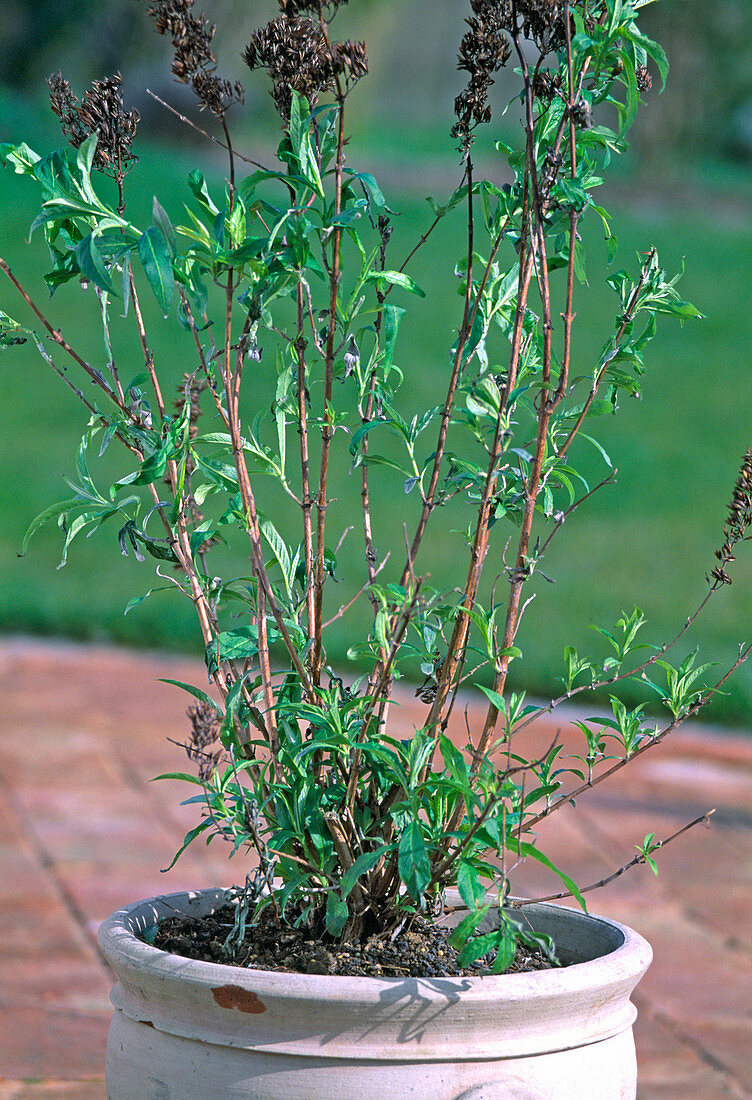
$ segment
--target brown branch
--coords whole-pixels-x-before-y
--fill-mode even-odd
[[[351,599],[341,606],[336,613],[322,624],[322,630],[327,628],[334,622],[341,618],[353,605],[357,600],[366,590],[372,582],[371,577],[362,585],[361,585]],[[388,552],[384,559],[374,571],[374,579],[383,569],[389,560],[390,554]]]
[[[313,499],[311,493],[309,445],[309,437],[306,402],[306,367],[305,354],[307,343],[303,335],[304,307],[302,285],[297,285],[297,337],[294,344],[297,358],[298,431],[300,443],[301,481],[301,505],[303,520],[303,545],[308,629],[309,637],[314,637],[317,628],[316,609],[314,590],[314,562],[312,516]]]
[[[325,582],[325,524],[328,505],[327,494],[330,449],[333,432],[330,415],[335,351],[336,314],[340,279],[340,256],[342,229],[338,222],[342,204],[342,184],[344,157],[344,96],[337,77],[338,99],[339,105],[337,151],[335,165],[334,226],[332,237],[332,255],[326,350],[324,362],[324,393],[319,481],[317,497],[316,550],[314,584],[315,631],[313,637],[313,648],[311,658],[311,677],[314,685],[319,686],[323,655],[321,631],[319,625],[323,618],[323,593]],[[326,28],[322,23],[322,27],[326,38]]]
[[[676,645],[687,632],[701,613],[717,589],[710,588],[696,609],[686,620],[684,624],[671,641],[664,644],[654,653],[641,664],[624,672],[599,681],[595,681],[575,687],[553,700],[547,706],[538,708],[516,726],[514,732],[519,732],[543,714],[551,713],[562,703],[585,691],[593,691],[634,677],[649,667]]]
[[[621,758],[614,764],[594,776],[590,777],[573,790],[561,796],[536,815],[520,824],[515,832],[518,837],[524,832],[528,832],[542,820],[579,796],[607,779],[637,758],[660,743],[671,733],[699,711],[710,697],[717,692],[730,677],[749,657],[752,647],[751,642],[748,646],[740,648],[737,659],[724,675],[708,692],[703,694],[683,713],[661,730],[645,737],[644,743],[629,755]]]
[[[558,451],[558,457],[563,457],[579,431],[588,413],[605,377],[609,364],[618,352],[619,345],[628,325],[631,323],[640,293],[646,279],[649,268],[655,254],[655,250],[651,249],[643,266],[640,278],[634,289],[615,339],[612,352],[607,355],[601,367],[575,423],[564,442]]]
[[[504,651],[512,646],[518,629],[522,588],[529,574],[528,559],[531,534],[537,498],[541,488],[541,473],[549,424],[554,409],[564,396],[561,379],[553,400],[548,395],[551,360],[551,305],[543,226],[546,204],[540,193],[534,148],[534,126],[532,84],[523,51],[517,37],[513,36],[516,50],[522,67],[525,84],[527,146],[526,175],[530,179],[533,216],[536,228],[537,246],[533,243],[530,254],[537,257],[543,289],[544,327],[543,371],[544,388],[540,396],[537,437],[532,467],[525,485],[525,503],[515,566],[510,577],[511,587],[501,648],[502,654],[493,684],[493,691],[502,694],[511,658]],[[498,709],[490,701],[479,744],[480,755],[485,753],[493,738],[498,717]],[[569,112],[564,112],[554,146],[554,152],[558,153]],[[583,66],[577,93],[579,97],[587,65]],[[505,398],[511,391],[510,378],[505,389]],[[585,414],[585,410],[576,427],[577,431]],[[571,301],[566,311],[571,314]]]
[[[504,442],[503,426],[509,397],[515,385],[522,344],[524,318],[533,268],[533,250],[525,251],[524,240],[520,252],[520,265],[518,279],[518,297],[512,336],[509,368],[504,392],[497,417],[482,499],[479,509],[470,561],[461,605],[447,652],[448,656],[441,673],[436,694],[426,724],[430,728],[436,727],[443,721],[445,705],[454,679],[463,662],[470,625],[469,612],[475,600],[488,548],[489,523],[492,517],[492,505],[498,477],[498,462],[503,450]],[[528,143],[526,156],[529,161],[532,154]],[[523,199],[523,216],[525,204]]]
[[[401,576],[400,584],[405,584],[415,561],[430,514],[435,504],[435,498],[453,403],[461,373],[464,351],[472,329],[471,313],[473,288],[472,283],[473,267],[474,233],[472,162],[468,154],[466,171],[468,182],[468,237],[466,283],[462,317],[448,390],[445,400],[428,488],[425,494],[420,517]],[[481,300],[478,294],[477,303]]]
[[[259,579],[257,583],[257,614],[258,654],[265,708],[264,724],[267,732],[270,753],[275,774],[279,777],[279,763],[278,758],[279,742],[276,717],[275,700],[269,651],[265,593],[263,585]]]
[[[414,247],[410,251],[398,270],[404,272],[410,261],[415,254],[423,245],[428,239],[440,221],[443,215],[439,214],[435,218],[433,222],[428,229],[420,238]],[[389,294],[393,286],[389,286],[385,292],[385,296]]]
[[[618,473],[618,469],[614,468],[612,472],[581,497],[576,500],[564,510],[556,514],[554,518],[555,525],[545,540],[536,552],[536,560],[540,560],[554,537],[561,528],[566,518],[599,490],[609,484],[614,482]]]
[[[501,788],[509,777],[520,772],[526,773],[538,766],[545,761],[558,742],[559,736],[558,731],[556,736],[546,752],[536,760],[520,764],[514,767],[508,765],[496,780],[496,789],[488,798],[480,813],[468,830],[464,834],[453,850],[449,851],[440,865],[432,871],[431,879],[427,890],[433,885],[438,883],[455,862],[468,848],[477,832],[487,819],[491,812],[503,797],[500,793]],[[464,801],[460,806],[464,813]]]
[[[653,853],[665,847],[671,842],[698,824],[704,824],[707,829],[711,827],[710,817],[717,811],[713,808],[687,824],[669,836],[651,845],[650,852],[646,854],[642,852],[611,874],[599,881],[578,889],[581,895],[604,887],[635,866],[647,863]],[[525,899],[517,903],[517,908],[523,908],[529,905],[560,900],[566,898],[575,896],[571,891],[564,891],[559,893],[532,899]]]
[[[178,118],[182,122],[207,139],[222,148],[230,152],[230,148],[222,142],[197,125],[149,89],[146,89],[148,95]],[[245,162],[264,171],[269,171],[264,165],[257,162],[233,149],[233,155]]]
[[[146,370],[149,375],[161,421],[164,417],[165,411],[165,405],[155,368],[153,355],[149,349],[146,332],[134,277],[129,261],[125,259],[128,266],[129,283],[134,315]]]
[[[187,297],[183,289],[179,288],[181,301],[194,342],[204,378],[212,395],[217,412],[225,425],[229,429],[229,419],[226,411],[222,405],[216,387],[215,382],[208,363],[200,340],[199,331]]]
[[[102,389],[105,393],[126,418],[135,423],[137,419],[134,414],[110,387],[102,374],[82,358],[68,343],[63,337],[61,332],[55,329],[38,307],[12,272],[6,261],[0,257],[0,267],[26,303],[43,325],[52,340],[74,360],[85,372],[95,385]]]
[[[556,401],[561,401],[566,395],[571,357],[571,333],[574,316],[572,310],[574,291],[574,284],[577,232],[579,214],[573,206],[570,211],[570,235],[567,273],[566,304],[562,315],[564,328],[564,347],[560,375],[556,393]],[[571,35],[570,8],[569,1],[565,0],[563,17],[564,21],[568,80],[568,92],[567,113],[569,117],[570,177],[573,181],[577,174],[576,127],[574,114],[575,98]]]

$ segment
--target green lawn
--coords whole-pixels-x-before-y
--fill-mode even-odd
[[[752,226],[734,215],[714,217],[710,207],[672,216],[669,203],[652,212],[621,202],[616,209],[620,251],[615,265],[634,267],[634,253],[655,244],[667,269],[688,261],[682,292],[706,314],[706,320],[680,327],[666,319],[650,352],[644,400],[626,403],[621,415],[593,423],[619,471],[618,483],[603,490],[569,518],[553,543],[542,568],[555,584],[540,580],[518,640],[525,653],[526,686],[539,692],[551,692],[565,643],[602,652],[589,623],[611,624],[622,610],[638,604],[648,614],[650,640],[670,639],[705,592],[705,573],[712,567],[741,454],[752,436],[752,376],[745,290],[752,282]],[[27,346],[5,354],[0,362],[0,399],[2,403],[0,518],[0,629],[189,650],[199,648],[188,604],[161,592],[124,617],[125,603],[155,585],[153,565],[118,556],[114,528],[74,544],[67,567],[57,573],[60,539],[54,526],[40,531],[23,560],[17,556],[26,525],[37,512],[67,493],[61,474],[73,475],[75,450],[86,420],[71,396]],[[422,264],[410,270],[427,292],[401,330],[396,359],[406,375],[409,400],[434,404],[458,315],[456,285],[451,273],[463,233],[460,215],[424,249]],[[716,598],[692,634],[688,647],[700,646],[703,659],[729,663],[752,623],[752,553],[737,564],[735,584]],[[31,183],[0,171],[0,205],[14,214],[0,251],[42,302],[47,294],[35,269],[45,248],[40,236],[29,249],[22,242],[38,205]],[[92,322],[97,306],[71,286],[62,288],[47,307],[51,321],[87,356],[102,364],[101,337]],[[585,368],[610,331],[615,298],[594,271],[591,291],[578,290],[579,364]],[[187,191],[171,177],[178,155],[152,150],[138,168],[167,210],[178,215]],[[176,334],[176,326],[153,315],[154,354],[175,382],[191,365],[189,345]],[[727,694],[711,711],[716,720],[749,725],[752,720],[752,665],[741,668]],[[444,533],[429,539],[421,569],[437,584],[452,576],[452,562],[463,562],[460,536]],[[404,493],[399,476],[375,502],[377,546],[386,544],[388,528],[399,535]],[[431,218],[423,198],[387,196],[391,207],[400,211],[395,234],[413,241]],[[346,617],[329,657],[339,663],[365,626],[365,606]],[[343,488],[330,512],[333,527],[345,527],[357,502],[357,486],[343,475]],[[333,599],[349,598],[348,578],[362,551],[355,531],[341,550],[343,580]],[[124,379],[140,370],[136,350],[117,345]],[[0,286],[0,308],[26,320],[10,285]],[[488,572],[500,573],[504,536],[496,541]],[[607,470],[592,461],[591,474],[598,481]],[[106,455],[102,484],[114,469]],[[397,246],[394,261],[408,249]]]

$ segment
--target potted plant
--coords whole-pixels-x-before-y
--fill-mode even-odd
[[[62,75],[50,79],[51,100],[70,144],[42,158],[27,145],[0,145],[1,161],[42,186],[42,206],[31,228],[43,230],[52,264],[44,279],[52,293],[71,281],[85,288],[102,321],[106,356],[95,366],[58,329],[52,314],[0,258],[0,269],[37,318],[33,329],[0,312],[2,345],[31,341],[88,411],[72,496],[42,513],[28,530],[57,519],[68,545],[109,521],[122,553],[156,559],[161,584],[193,602],[203,641],[210,688],[180,684],[192,697],[187,752],[197,772],[168,775],[194,785],[200,817],[183,844],[220,837],[250,857],[240,887],[138,902],[104,922],[100,944],[118,976],[107,1066],[110,1096],[377,1096],[634,1097],[631,990],[649,964],[650,948],[631,930],[586,914],[586,892],[547,857],[535,826],[655,747],[718,690],[733,668],[707,685],[692,655],[672,664],[671,645],[644,647],[638,610],[602,632],[611,651],[604,661],[565,648],[561,694],[541,708],[507,683],[519,626],[546,551],[569,515],[615,476],[590,424],[640,389],[644,354],[660,316],[696,318],[651,249],[608,280],[617,297],[601,353],[588,363],[573,354],[574,311],[587,308],[586,258],[579,231],[585,219],[600,219],[611,252],[610,218],[592,195],[629,129],[654,68],[665,81],[666,55],[638,28],[639,0],[472,0],[458,55],[468,84],[457,97],[452,135],[461,157],[459,186],[433,212],[419,240],[398,244],[399,223],[372,175],[351,167],[346,156],[349,98],[368,70],[365,44],[334,39],[331,23],[344,0],[280,0],[280,14],[252,36],[243,53],[250,70],[267,69],[284,132],[273,167],[241,154],[228,125],[244,91],[218,75],[210,25],[188,0],[154,0],[147,14],[174,45],[173,74],[192,88],[226,157],[224,184],[196,169],[187,179],[185,213],[167,212],[155,196],[151,225],[130,220],[128,194],[134,185],[136,113],[125,108],[119,76],[95,82],[79,103]],[[421,291],[421,247],[449,219],[463,219],[467,241],[452,273],[460,291],[445,362],[397,365],[399,324]],[[500,183],[477,176],[474,159],[475,132],[491,120],[488,90],[507,63],[518,70],[521,123],[516,146],[495,142]],[[582,750],[572,759],[556,741],[541,757],[526,751],[525,731],[541,712],[605,689],[611,698],[608,716],[579,721]],[[752,452],[746,452],[704,604],[729,581],[727,569],[752,517]],[[514,868],[523,858],[543,863],[584,912],[513,898]],[[350,639],[357,674],[330,666],[326,642],[360,604],[370,609],[369,628]],[[432,578],[421,567],[427,541],[448,538],[467,545],[461,576]],[[412,675],[424,713],[411,739],[393,733],[395,683]],[[144,298],[151,294],[176,328],[174,362],[154,356]],[[489,706],[482,726],[459,736],[449,723],[461,691],[483,691]],[[654,721],[619,693],[636,678],[658,697],[668,718]],[[362,574],[337,588],[340,548],[360,528]],[[580,441],[604,455],[604,477],[592,488],[580,472]],[[123,465],[111,486],[99,486],[91,464],[117,445]],[[411,406],[410,372],[430,373],[431,406]],[[120,373],[123,333],[132,337],[141,361],[135,379]],[[649,834],[630,863],[651,865],[663,841]],[[246,566],[237,576],[224,548],[235,539],[245,548]],[[117,197],[108,201],[96,173],[113,177]]]

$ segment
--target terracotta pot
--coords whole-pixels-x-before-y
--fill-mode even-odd
[[[626,1100],[636,1095],[636,1066],[632,1027],[636,1012],[629,995],[651,962],[651,948],[639,935],[615,922],[548,904],[525,907],[525,917],[535,929],[552,935],[567,968],[513,975],[435,979],[322,976],[261,971],[193,961],[158,950],[140,939],[146,929],[176,911],[201,917],[223,902],[222,890],[174,894],[124,907],[102,923],[99,935],[101,950],[118,977],[111,995],[115,1010],[107,1047],[107,1094],[110,1100],[206,1100],[220,1097],[385,1100],[404,1097],[451,1100]]]

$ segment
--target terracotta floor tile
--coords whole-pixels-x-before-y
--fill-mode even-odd
[[[725,1100],[734,1095],[727,1075],[719,1068],[710,1065],[688,1044],[676,1036],[674,1032],[642,1011],[635,1026],[636,1043],[638,1051],[638,1100]]]
[[[94,1080],[58,1080],[47,1078],[42,1080],[12,1081],[0,1079],[0,1100],[50,1100],[105,1100],[106,1094],[104,1079]]]
[[[23,1007],[11,1009],[0,1009],[0,1065],[4,1076],[13,1078],[46,1077],[74,1079],[102,1075],[106,1040],[110,1016],[109,1012],[83,1014],[52,1010],[43,1006],[33,1008]]]

